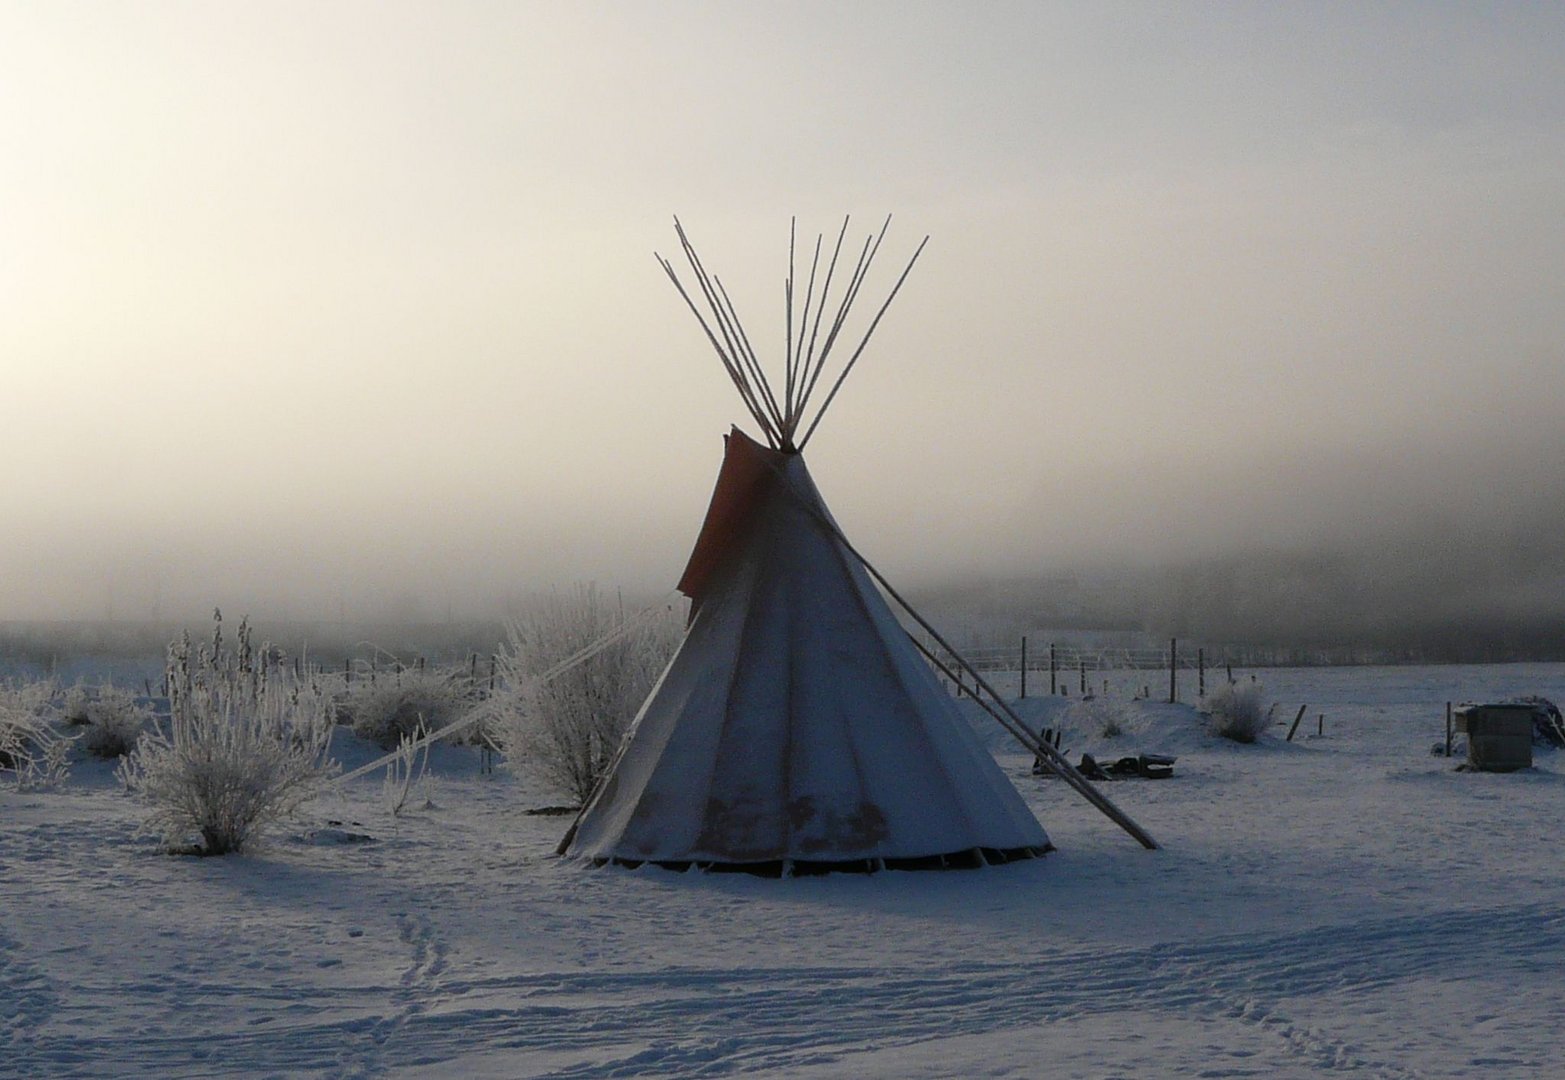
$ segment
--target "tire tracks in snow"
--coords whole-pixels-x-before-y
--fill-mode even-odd
[[[1508,963],[1530,966],[1539,950],[1565,955],[1565,915],[1547,908],[1445,913],[1370,924],[1325,927],[1288,935],[1123,949],[1046,952],[1031,961],[918,968],[680,969],[649,974],[544,976],[465,988],[466,997],[530,995],[547,998],[529,1024],[526,1010],[514,1007],[468,1011],[464,1029],[497,1047],[528,1051],[574,1049],[587,1059],[548,1076],[701,1075],[794,1067],[851,1056],[856,1048],[997,1031],[1090,1015],[1146,1010],[1244,1023],[1273,1036],[1284,1051],[1312,1068],[1361,1070],[1392,1078],[1418,1075],[1326,1031],[1289,1019],[1279,1002],[1336,993],[1381,991],[1430,974],[1431,956],[1450,958],[1442,972],[1491,973]],[[612,1047],[640,1044],[616,1057]]]
[[[1274,1038],[1281,1053],[1310,1069],[1355,1071],[1397,1079],[1418,1076],[1381,1053],[1287,1016],[1286,1002],[1345,993],[1373,994],[1418,979],[1537,971],[1565,957],[1565,914],[1542,905],[1479,911],[1446,911],[1368,923],[1326,926],[1283,935],[1104,949],[1040,949],[1024,959],[899,966],[667,968],[649,971],[564,971],[489,978],[463,978],[425,914],[401,916],[397,927],[411,957],[390,993],[384,988],[344,987],[302,997],[298,1014],[315,1019],[204,1038],[204,1062],[241,1062],[245,1071],[371,1077],[399,1067],[438,1075],[444,1062],[480,1054],[515,1074],[569,1078],[605,1076],[710,1076],[838,1063],[848,1066],[857,1052],[962,1035],[996,1033],[1080,1017],[1149,1012],[1247,1025]],[[73,1036],[66,1051],[105,1055],[122,1075],[167,1075],[193,1065],[188,1044],[172,1038],[146,1039],[124,1034]],[[31,1049],[48,1057],[50,1040],[40,1037]]]

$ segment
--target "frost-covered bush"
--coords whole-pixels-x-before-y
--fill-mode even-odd
[[[68,771],[68,753],[72,740],[61,735],[55,725],[51,707],[56,692],[53,681],[0,683],[0,773],[9,772],[11,781],[20,789],[46,786],[62,779]]]
[[[88,709],[92,700],[92,695],[86,686],[79,682],[66,689],[60,714],[62,721],[68,726],[78,726],[88,723]]]
[[[410,668],[397,673],[381,673],[373,681],[362,679],[350,684],[340,706],[355,733],[387,750],[396,749],[402,739],[420,731],[436,731],[459,719],[473,707],[472,686],[467,672],[459,669]]]
[[[388,765],[383,784],[383,797],[386,808],[393,817],[400,817],[416,790],[424,791],[426,802],[430,743],[419,743],[424,733],[420,728],[416,733],[402,736],[396,749],[396,756]]]
[[[157,834],[170,850],[212,855],[242,850],[259,830],[292,814],[324,785],[336,767],[325,757],[334,711],[326,693],[297,679],[273,650],[252,651],[245,622],[240,625],[238,650],[223,648],[219,615],[211,646],[192,652],[188,634],[170,647],[168,666],[170,716],[167,729],[146,733],[122,762],[119,772],[127,787],[152,807],[142,830]]]
[[[1224,683],[1205,696],[1203,701],[1212,731],[1216,734],[1240,743],[1253,743],[1270,723],[1274,707],[1265,707],[1263,699],[1263,685],[1253,681],[1245,683]]]
[[[1072,716],[1084,734],[1105,739],[1116,739],[1124,733],[1124,706],[1103,697],[1091,697],[1083,700],[1073,707]]]
[[[118,758],[129,752],[152,720],[152,713],[129,692],[112,686],[104,686],[82,706],[76,723],[83,729],[78,742],[84,750],[98,758]]]
[[[624,634],[588,658],[549,677],[551,671],[593,646],[625,623],[622,612],[587,585],[565,593],[555,593],[537,602],[526,616],[507,623],[507,641],[497,658],[504,677],[503,689],[491,703],[491,735],[510,760],[535,770],[546,782],[584,802],[613,761],[628,726],[677,647],[683,622],[673,609],[637,619]]]

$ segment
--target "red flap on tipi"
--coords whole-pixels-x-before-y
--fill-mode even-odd
[[[775,475],[776,460],[784,455],[755,442],[735,426],[725,438],[725,455],[708,510],[693,550],[677,588],[692,600],[694,607],[698,607],[704,587],[720,563],[754,504],[757,495]]]

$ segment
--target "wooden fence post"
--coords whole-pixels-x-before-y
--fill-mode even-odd
[[[1085,659],[1078,653],[1079,692],[1084,698],[1087,693],[1087,685],[1085,675]]]
[[[1450,758],[1453,754],[1453,717],[1452,702],[1448,701],[1446,704],[1445,719],[1446,717],[1445,738],[1445,757]]]
[[[1177,703],[1177,638],[1170,638],[1169,662],[1170,680],[1169,703]]]
[[[1301,704],[1298,712],[1290,728],[1285,741],[1291,742],[1302,718],[1307,708],[1307,704]]]
[[[1020,698],[1025,699],[1027,695],[1027,638],[1024,634],[1021,639],[1020,666]]]
[[[1205,677],[1204,648],[1198,647],[1198,694],[1201,698],[1205,696]]]
[[[1050,695],[1055,697],[1058,693],[1057,682],[1057,671],[1056,646],[1052,641],[1049,646],[1050,664],[1049,663],[1050,677]]]

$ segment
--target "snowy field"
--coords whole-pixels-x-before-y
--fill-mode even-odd
[[[1034,722],[1063,725],[1070,755],[1178,754],[1173,779],[1106,783],[1103,790],[1164,844],[1148,853],[1057,781],[1037,779],[997,731],[991,744],[1061,850],[1037,861],[983,870],[783,880],[584,867],[551,855],[568,819],[523,813],[558,799],[522,777],[480,774],[475,750],[441,748],[427,804],[393,819],[376,778],[354,781],[246,857],[168,857],[134,834],[140,813],[103,764],[81,762],[59,790],[0,794],[0,1074],[9,1077],[359,1076],[1218,1077],[1351,1073],[1395,1077],[1560,1076],[1559,1026],[1565,1013],[1565,862],[1560,855],[1565,759],[1539,750],[1535,769],[1512,775],[1460,774],[1429,748],[1443,737],[1444,703],[1534,692],[1565,702],[1565,665],[1260,671],[1281,723],[1307,702],[1308,715],[1292,745],[1281,728],[1251,747],[1211,739],[1187,707],[1143,704],[1116,709],[1121,735],[1101,738],[1102,713],[1061,698],[1020,702]],[[335,753],[350,768],[373,751],[340,736]]]

